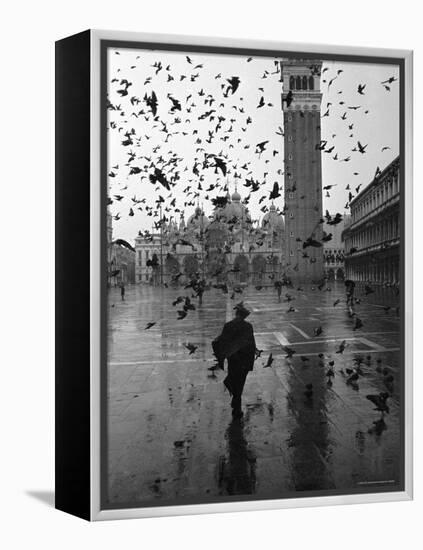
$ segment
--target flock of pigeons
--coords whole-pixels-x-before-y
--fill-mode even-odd
[[[203,72],[207,72],[207,56],[198,61],[193,56],[185,55],[184,70],[174,70],[171,64],[162,63],[158,54],[142,84],[132,77],[144,59],[141,54],[133,54],[132,65],[118,68],[110,81],[107,104],[108,114],[108,130],[125,153],[125,163],[112,163],[108,173],[109,186],[108,207],[112,209],[114,222],[136,215],[138,211],[151,218],[153,229],[138,232],[147,240],[153,241],[153,231],[162,231],[164,241],[169,238],[166,228],[174,216],[203,201],[208,201],[217,209],[224,207],[228,200],[228,175],[241,182],[249,193],[243,201],[246,206],[254,195],[263,214],[269,210],[268,204],[283,196],[283,187],[280,183],[286,166],[282,159],[277,173],[277,181],[271,181],[270,167],[282,151],[273,147],[271,138],[255,143],[249,140],[249,130],[255,123],[256,113],[275,106],[266,97],[264,84],[268,81],[280,82],[281,64],[277,58],[260,74],[264,85],[258,87],[255,112],[246,112],[243,94],[255,92],[244,88],[240,76],[217,73],[212,77],[218,84],[211,93],[201,84]],[[195,294],[179,296],[172,304],[177,308],[177,319],[182,320],[196,307],[191,298],[202,298],[203,293],[213,287],[231,295],[232,299],[244,292],[241,286],[215,282],[226,268],[218,266],[207,282],[199,274],[184,287]],[[343,90],[332,90],[337,80],[342,81],[343,68],[332,74],[327,66],[319,73],[322,85],[334,97],[322,107],[322,118],[331,116],[335,104],[345,110],[340,117],[353,140],[356,132],[353,114],[359,110],[369,113],[362,101],[349,105],[342,98]],[[334,162],[349,163],[354,155],[366,155],[368,146],[356,138],[356,144],[345,157],[337,149],[335,133],[313,146],[331,157]],[[381,414],[389,413],[388,399],[392,392],[393,378],[391,372],[381,369],[388,391],[366,396]],[[268,232],[266,225],[260,228],[253,221],[243,220],[254,242],[249,251],[262,247]],[[363,358],[356,356],[353,367],[340,372],[349,386],[356,388],[363,371]],[[323,232],[322,240],[316,240],[311,234],[301,237],[304,258],[308,258],[307,247],[320,247],[331,239],[333,234]],[[222,249],[221,253],[229,253],[241,220],[225,220],[232,238]],[[187,228],[173,234],[174,242],[167,242],[175,249],[177,243],[197,247],[187,236]],[[343,216],[338,212],[332,214],[327,210],[319,223],[334,226],[342,222]],[[319,364],[326,369],[328,387],[335,375],[335,360],[330,360],[326,366],[322,353]],[[345,187],[345,210],[360,191],[361,185]],[[397,78],[393,76],[379,82],[385,92],[389,93]],[[139,183],[139,194],[127,196],[128,184],[135,178]],[[177,96],[172,85],[185,81],[187,93]],[[357,83],[356,98],[364,101],[366,83]],[[142,191],[149,185],[154,189],[155,201],[149,201]],[[307,400],[313,400],[313,385],[307,383],[304,393]],[[362,320],[354,314],[353,331],[363,328]],[[282,145],[283,128],[279,126],[272,130]],[[240,160],[239,150],[247,151],[254,160]],[[196,241],[205,240],[207,229],[198,229]],[[317,283],[313,289],[330,291],[324,280]],[[291,360],[296,351],[285,345],[286,360]],[[190,355],[195,353],[197,346],[188,342],[184,344]],[[343,340],[335,354],[342,354],[348,344]],[[322,187],[328,198],[335,184]],[[271,367],[274,358],[271,353],[263,367]],[[279,215],[286,215],[288,206],[277,209]],[[242,62],[254,65],[254,58],[248,57]],[[286,101],[293,101],[295,90],[288,94]],[[295,307],[290,304],[286,314],[296,312]],[[258,165],[263,169],[259,177],[254,169]],[[157,321],[152,321],[144,328],[149,329],[156,325]],[[310,74],[316,74],[316,66],[310,65]],[[319,337],[322,327],[316,327],[314,334]],[[310,358],[301,355],[300,360],[306,364]],[[182,273],[175,273],[173,282],[177,282]],[[294,298],[287,292],[286,301],[291,302]],[[181,151],[190,147],[192,156]],[[291,192],[296,192],[296,183],[292,182]],[[375,168],[375,178],[380,174],[380,167]],[[372,288],[366,287],[365,294],[372,293]],[[226,276],[237,269],[226,269]],[[390,148],[384,145],[382,152]],[[376,431],[383,426],[379,422]]]
[[[321,369],[326,369],[325,374],[328,389],[332,387],[334,378],[337,372],[344,379],[347,386],[358,391],[360,378],[371,374],[372,362],[372,356],[353,355],[351,367],[336,369],[336,360],[330,356],[326,357],[324,353],[319,353],[317,367]],[[381,381],[386,389],[376,394],[369,394],[365,396],[374,406],[374,410],[379,411],[381,416],[368,431],[379,436],[387,427],[383,417],[391,411],[387,402],[394,392],[394,372],[391,367],[382,365],[382,359],[376,359],[375,373],[381,376]],[[189,296],[179,296],[172,302],[173,307],[182,304],[182,310],[178,310],[178,320],[185,318],[188,312],[197,309]],[[310,366],[310,357],[306,355],[298,355],[293,347],[286,345],[282,347],[285,359],[291,367],[294,357],[299,357],[302,365],[306,367]],[[312,383],[306,383],[304,393],[307,405],[313,405],[314,389]],[[353,319],[352,331],[356,331],[364,326],[362,321],[353,310],[350,315]],[[361,304],[363,298],[374,293],[374,289],[369,285],[365,285],[363,295],[359,298],[354,298],[354,304]],[[334,351],[334,356],[341,356],[349,345],[345,339],[339,343]],[[331,291],[325,279],[317,285],[311,287],[311,291]],[[263,364],[263,368],[275,367],[275,358],[271,352]],[[202,279],[197,279],[188,284],[185,288],[191,288],[198,294]],[[189,351],[189,355],[193,355],[199,346],[189,342],[182,344]],[[217,361],[207,370],[212,371],[211,377],[216,378],[215,372],[223,367]],[[313,329],[313,337],[324,336],[324,328],[320,325]],[[289,304],[296,299],[291,292],[286,292],[284,302]],[[241,295],[244,291],[242,287],[236,287],[230,298],[233,299],[237,293]],[[293,306],[289,305],[285,313],[299,312]],[[262,356],[263,350],[256,349],[256,360]],[[382,309],[387,315],[393,307],[386,306]],[[342,302],[339,298],[332,303],[335,308]],[[210,290],[211,286],[201,286],[201,291]],[[153,322],[146,325],[147,330],[157,323]],[[295,289],[299,292],[305,291],[301,286]],[[211,285],[221,289],[223,285]],[[394,286],[394,291],[398,294],[398,289]],[[394,313],[399,314],[398,306]],[[293,287],[288,282],[287,287]],[[369,369],[365,373],[364,368]],[[241,301],[239,305],[244,305]],[[223,290],[227,293],[228,289]]]
[[[125,150],[126,162],[111,165],[108,175],[110,187],[108,200],[115,221],[133,217],[140,211],[147,217],[151,217],[154,230],[162,229],[166,238],[166,227],[170,220],[201,201],[210,202],[213,206],[224,207],[228,199],[227,176],[240,180],[249,193],[243,201],[246,206],[254,196],[261,212],[267,213],[270,202],[283,196],[283,187],[280,182],[284,175],[286,166],[285,160],[281,160],[278,170],[273,174],[270,167],[281,151],[282,140],[278,137],[275,145],[269,128],[269,139],[257,143],[251,142],[250,130],[255,124],[260,110],[274,108],[274,104],[265,97],[269,89],[264,86],[271,82],[275,90],[280,90],[281,61],[277,59],[261,75],[262,84],[256,91],[258,99],[254,112],[246,110],[243,93],[254,94],[254,90],[245,89],[239,76],[223,75],[221,71],[213,76],[219,87],[213,86],[213,93],[208,92],[201,83],[207,71],[207,58],[201,57],[200,63],[189,56],[185,56],[184,69],[174,70],[171,65],[156,59],[149,67],[149,73],[141,84],[135,76],[143,61],[143,54],[133,54],[132,65],[119,67],[110,82],[107,105],[109,113],[108,130],[118,136],[119,149]],[[327,101],[321,118],[340,115],[331,113],[335,106],[346,108],[340,118],[348,128],[349,138],[354,138],[355,130],[352,114],[360,109],[367,115],[370,111],[361,104],[348,105],[342,98],[343,90],[332,91],[337,100]],[[333,161],[349,163],[353,154],[366,155],[368,145],[359,140],[346,157],[337,150],[336,133],[313,146],[331,156]],[[327,66],[321,72],[322,87],[327,86],[325,98],[336,80],[342,81],[343,69],[338,69],[332,77]],[[345,210],[360,191],[360,184],[353,188],[347,184]],[[140,195],[127,196],[128,182],[135,178],[140,184]],[[343,220],[341,213],[330,214],[326,212],[325,221],[335,225]],[[143,193],[146,184],[154,187],[155,199],[149,203]],[[176,97],[172,85],[183,82],[187,91],[183,96]],[[260,242],[266,234],[251,222],[250,231]],[[398,79],[392,76],[380,83],[388,93]],[[366,93],[366,84],[358,83],[356,94],[361,99]],[[311,235],[303,235],[304,246],[317,246]],[[323,186],[327,198],[337,184]],[[242,161],[240,152],[247,152],[254,160]],[[276,136],[284,136],[284,129],[279,126],[273,130]],[[285,205],[277,210],[282,217],[289,208]],[[151,231],[140,232],[147,240],[152,238]],[[256,60],[249,56],[244,62],[253,66]],[[330,233],[324,236],[321,245],[333,237]],[[316,65],[310,65],[310,74],[316,74]],[[288,191],[296,192],[296,181]],[[291,89],[289,102],[296,94]],[[380,172],[380,167],[375,168],[375,178]],[[258,176],[258,167],[263,169]]]
[[[319,353],[317,365],[318,369],[326,369],[325,374],[327,382],[327,387],[331,388],[333,384],[333,379],[337,373],[341,375],[348,387],[358,391],[360,378],[372,374],[372,358],[369,354],[365,358],[361,355],[354,355],[351,367],[336,369],[336,360],[330,356],[326,357],[324,353]],[[384,414],[389,414],[390,410],[387,402],[394,392],[394,372],[391,367],[382,365],[382,359],[378,358],[374,370],[380,377],[386,389],[376,394],[369,394],[365,396],[374,406],[374,410],[381,413],[381,417],[373,422],[373,426],[369,429],[369,433],[379,435],[387,428],[384,418]],[[307,405],[313,405],[314,390],[313,383],[306,383],[303,391]],[[293,358],[298,356],[296,350],[288,346],[283,346],[285,360],[292,366]],[[343,354],[348,345],[347,340],[343,340],[334,351],[335,356]],[[300,363],[305,367],[310,366],[310,357],[306,355],[299,355]],[[363,327],[363,322],[353,313],[354,320],[353,331]],[[274,365],[274,358],[271,352],[262,368],[268,368]],[[313,329],[313,337],[320,337],[324,332],[322,326],[318,326]],[[365,285],[363,297],[375,292],[369,285]],[[295,299],[290,293],[285,294],[286,303]],[[260,357],[264,350],[256,350],[256,358]],[[333,304],[335,308],[342,301],[338,298]],[[391,306],[383,307],[385,313],[389,313]],[[299,311],[290,306],[286,312]],[[356,298],[355,303],[361,303],[361,298]],[[324,282],[316,288],[322,289]],[[325,290],[331,290],[328,286]]]

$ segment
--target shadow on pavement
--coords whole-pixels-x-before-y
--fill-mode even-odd
[[[27,495],[37,500],[50,507],[54,507],[55,503],[55,492],[51,490],[52,491],[44,491],[28,490],[30,491],[26,491],[26,495]]]

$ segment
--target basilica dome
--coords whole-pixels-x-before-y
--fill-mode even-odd
[[[227,203],[224,207],[216,208],[213,216],[215,221],[229,222],[233,221],[240,222],[242,221],[247,222],[251,222],[251,217],[249,213],[248,209],[241,201],[241,196],[236,187],[234,192],[231,197],[228,190],[227,199],[228,199]]]
[[[262,229],[269,229],[271,228],[276,231],[284,231],[285,229],[284,219],[282,215],[277,212],[276,208],[272,202],[269,211],[265,215],[262,220]]]
[[[205,228],[209,225],[210,221],[209,220],[202,209],[197,204],[194,214],[190,216],[187,222],[186,226],[187,230],[194,230],[198,228]]]
[[[236,187],[235,190],[231,197],[231,200],[234,202],[240,202],[241,200],[241,196],[238,192]]]

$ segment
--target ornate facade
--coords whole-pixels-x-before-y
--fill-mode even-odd
[[[109,248],[110,263],[109,264],[109,272],[113,273],[114,271],[118,271],[117,275],[113,277],[109,277],[109,282],[110,286],[117,286],[120,284],[126,285],[135,283],[135,252],[121,245],[114,243],[112,243]]]
[[[135,283],[135,252],[113,241],[113,229],[112,216],[107,208],[106,219],[107,253],[107,286],[117,286],[120,284],[131,284]]]
[[[183,215],[177,224],[174,220],[162,225],[161,232],[139,234],[135,239],[136,257],[136,282],[141,283],[161,284],[184,284],[196,275],[217,282],[227,282],[235,284],[273,285],[273,281],[284,273],[284,222],[282,214],[272,205],[260,224],[254,222],[236,189],[232,196],[228,194],[226,206],[216,208],[211,216],[207,217],[199,205],[186,222]]]
[[[372,181],[351,203],[351,218],[349,226],[345,228],[343,233],[346,255],[345,261],[346,277],[354,280],[393,284],[400,282],[400,186],[399,175],[400,159],[398,157],[379,174]]]
[[[328,280],[345,280],[345,252],[344,243],[342,239],[342,234],[346,221],[344,216],[344,221],[337,225],[332,225],[324,224],[323,228],[326,234],[332,234],[332,239],[329,241],[324,243],[323,252],[324,265],[325,275]]]
[[[282,98],[282,107],[284,115],[285,203],[285,220],[286,228],[285,251],[287,266],[287,274],[291,279],[309,282],[321,279],[324,273],[323,258],[323,248],[308,248],[304,257],[302,244],[309,236],[320,242],[322,235],[322,228],[319,222],[322,217],[321,124],[321,105],[320,78],[321,62],[308,60],[284,60],[282,64],[283,93]]]

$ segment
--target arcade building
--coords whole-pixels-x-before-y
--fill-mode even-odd
[[[398,156],[382,171],[369,184],[350,204],[351,214],[350,224],[344,229],[343,238],[345,245],[345,263],[346,277],[356,281],[390,284],[396,284],[400,282],[400,182],[399,178],[400,160]]]
[[[323,250],[324,269],[326,280],[333,281],[341,281],[345,279],[345,254],[344,243],[342,240],[342,234],[344,229],[345,223],[348,223],[349,217],[344,215],[343,221],[338,225],[332,225],[324,224],[323,229],[326,234],[332,234],[331,240],[324,243]]]

